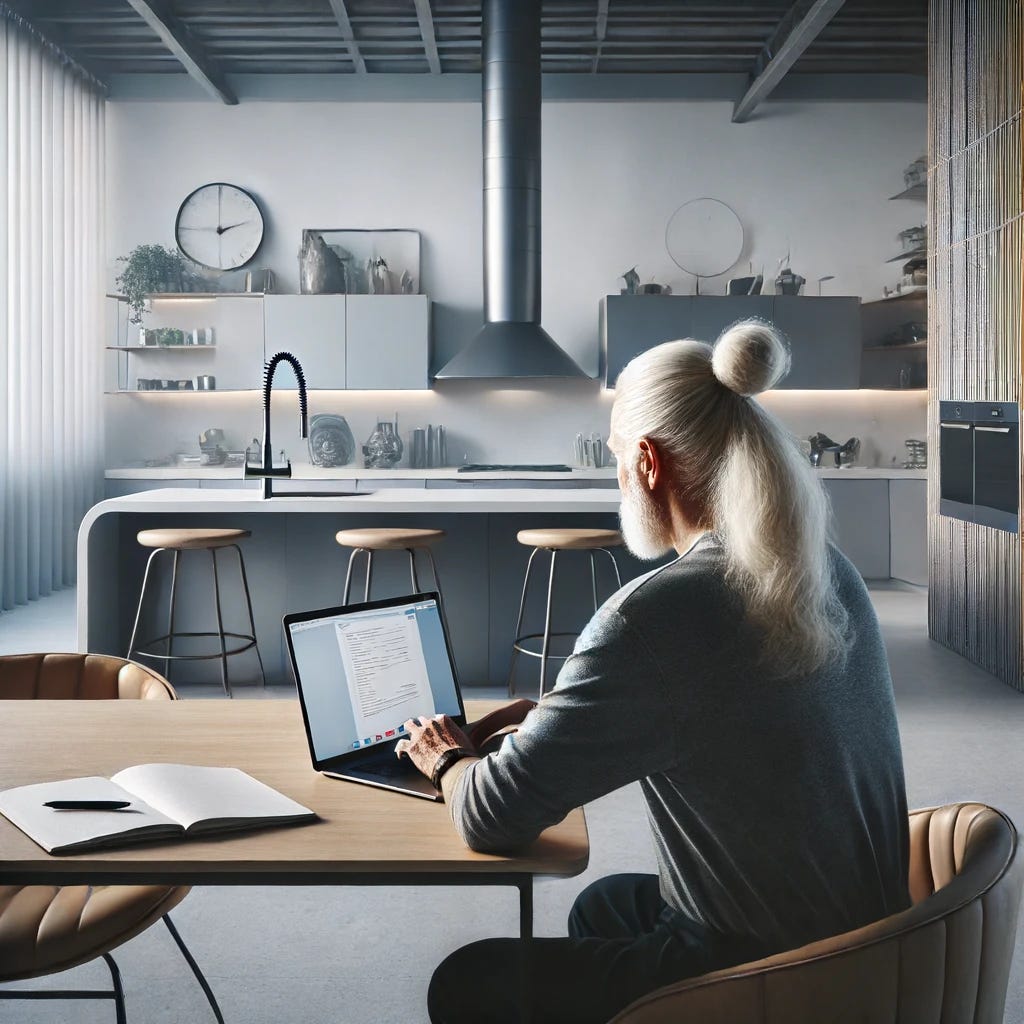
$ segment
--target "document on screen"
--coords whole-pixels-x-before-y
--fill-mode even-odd
[[[358,618],[336,623],[336,631],[351,699],[358,737],[375,741],[396,735],[397,726],[412,717],[433,713],[433,701],[415,615],[391,614],[372,618]]]

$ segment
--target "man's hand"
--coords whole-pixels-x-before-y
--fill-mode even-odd
[[[412,762],[428,779],[432,779],[438,762],[446,751],[460,748],[465,750],[467,756],[472,756],[474,751],[473,743],[448,715],[438,715],[431,718],[424,716],[409,720],[403,725],[410,738],[400,740],[395,746],[396,756],[408,755]]]

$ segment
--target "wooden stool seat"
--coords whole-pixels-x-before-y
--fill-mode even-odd
[[[551,550],[594,550],[622,545],[623,541],[619,531],[602,529],[578,528],[552,528],[548,529],[530,529],[522,530],[517,533],[517,539],[520,544],[530,547]]]
[[[143,547],[159,549],[186,550],[209,549],[229,546],[244,538],[251,536],[251,531],[239,529],[173,528],[141,530],[137,535],[137,542]]]
[[[337,531],[335,538],[338,545],[367,550],[401,550],[432,545],[445,536],[445,531],[440,529],[390,528],[355,528]]]

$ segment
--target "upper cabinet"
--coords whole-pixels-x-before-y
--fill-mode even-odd
[[[425,389],[429,387],[430,299],[421,295],[341,295],[267,295],[265,301],[265,351],[267,359],[279,350],[289,351],[301,362],[309,389]],[[284,387],[296,387],[294,372],[285,364],[280,364],[274,384]]]
[[[860,364],[862,344],[860,302],[859,297],[824,297],[776,295],[774,299],[772,319],[776,325],[790,340],[792,357],[791,371],[778,386],[783,389],[856,389],[860,387]]]
[[[345,295],[266,295],[264,302],[265,332],[265,355],[267,359],[278,351],[287,351],[296,357],[304,370],[307,386],[312,389],[344,389],[346,385],[346,364]],[[294,372],[287,362],[279,365],[275,375],[275,387],[297,388]]]
[[[348,295],[346,299],[346,387],[350,389],[427,389],[430,385],[429,371],[430,299],[423,295]]]
[[[789,375],[777,386],[782,389],[857,389],[860,385],[861,324],[859,299],[855,297],[765,296],[672,296],[612,295],[601,301],[601,351],[606,385],[611,388],[625,364],[636,355],[664,341],[692,337],[712,343],[732,322],[752,317],[772,321],[789,339],[793,361]]]

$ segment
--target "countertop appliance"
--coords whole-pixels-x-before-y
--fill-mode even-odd
[[[944,401],[939,403],[940,431],[940,514],[1014,533],[1018,533],[1020,484],[1019,447],[1019,410],[1016,403],[966,402]]]

